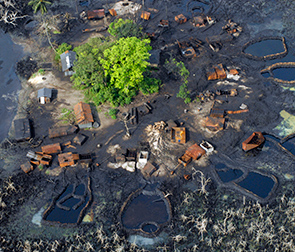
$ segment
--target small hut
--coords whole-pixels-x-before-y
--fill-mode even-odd
[[[90,105],[82,102],[80,102],[74,106],[74,111],[79,128],[91,128],[94,121],[91,110]]]
[[[14,120],[15,139],[17,141],[22,141],[29,140],[31,137],[31,130],[30,123],[29,119],[25,118],[21,118],[23,119],[18,119]]]
[[[50,103],[51,101],[52,93],[52,89],[44,88],[38,90],[38,97],[39,103],[43,104]]]
[[[65,74],[65,76],[70,76],[74,74],[74,72],[72,68],[76,59],[76,53],[72,51],[67,51],[63,53],[60,56],[62,66],[62,70]]]

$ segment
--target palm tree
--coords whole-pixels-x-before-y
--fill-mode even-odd
[[[47,12],[47,8],[46,5],[48,4],[52,4],[51,2],[44,0],[31,0],[28,4],[28,5],[32,5],[32,8],[34,11],[35,14],[40,8],[42,14],[46,13]]]

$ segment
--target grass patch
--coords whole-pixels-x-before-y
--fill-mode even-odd
[[[75,118],[74,111],[66,108],[62,108],[60,117],[59,118],[62,122],[64,124],[73,124],[75,122]]]

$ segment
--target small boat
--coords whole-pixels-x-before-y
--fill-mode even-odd
[[[251,136],[245,140],[242,144],[242,149],[247,152],[248,151],[256,148],[260,146],[265,142],[265,138],[261,132],[253,132]]]

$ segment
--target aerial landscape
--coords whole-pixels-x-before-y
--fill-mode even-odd
[[[295,162],[295,15],[295,0],[247,0],[242,2],[235,0],[121,0],[0,0],[0,74],[1,78],[0,101],[0,128],[0,251],[220,251],[295,251]]]

